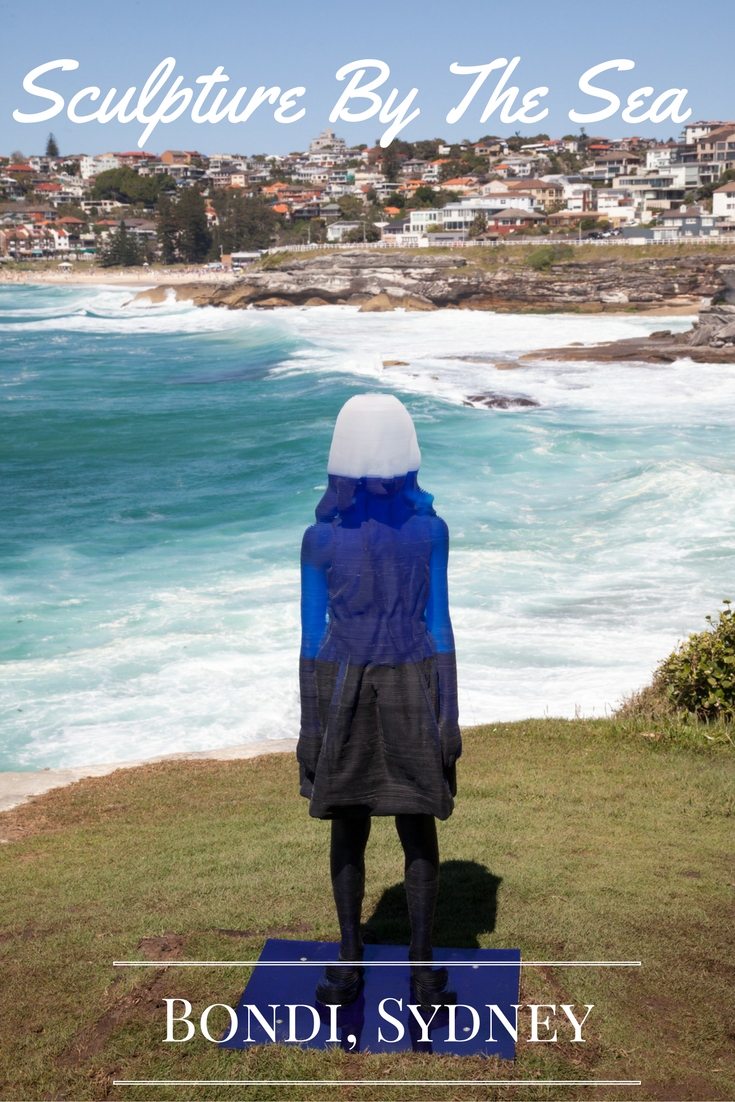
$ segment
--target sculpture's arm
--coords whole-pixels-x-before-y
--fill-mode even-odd
[[[320,752],[323,733],[319,719],[315,669],[315,662],[327,625],[328,591],[326,573],[328,562],[327,546],[331,541],[331,528],[326,525],[317,525],[307,529],[302,543],[301,564],[301,613],[302,635],[299,670],[301,709],[301,722],[297,756],[307,780],[312,781]]]
[[[430,594],[426,609],[427,627],[436,645],[436,658],[439,686],[439,711],[438,722],[444,768],[453,772],[454,764],[461,754],[462,746],[458,718],[458,706],[456,660],[454,639],[449,611],[447,574],[449,543],[448,529],[444,521],[437,517],[432,521],[433,533],[430,566]]]

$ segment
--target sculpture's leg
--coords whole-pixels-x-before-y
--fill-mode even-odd
[[[439,856],[435,820],[433,816],[426,814],[402,814],[396,816],[396,826],[405,856],[405,886],[411,927],[410,960],[427,961],[432,960],[431,940],[439,880]]]
[[[355,818],[337,818],[332,820],[330,863],[333,893],[340,927],[341,939],[339,959],[351,962],[361,962],[364,950],[360,927],[365,878],[364,854],[370,832],[371,822],[369,815]],[[358,996],[362,986],[364,970],[360,967],[333,967],[326,967],[323,978],[316,990],[317,999],[324,1004],[350,1005]]]
[[[363,945],[360,927],[365,878],[364,855],[371,828],[370,816],[355,818],[336,818],[332,820],[330,867],[333,891],[341,933],[340,958],[351,961],[362,961]]]
[[[433,960],[432,935],[435,908],[439,883],[439,857],[435,818],[427,814],[396,815],[396,827],[405,853],[405,884],[411,928],[411,938],[408,960],[429,962]],[[456,993],[447,990],[448,974],[446,968],[433,969],[427,966],[411,967],[411,981],[416,1000],[423,1005],[456,1002]]]

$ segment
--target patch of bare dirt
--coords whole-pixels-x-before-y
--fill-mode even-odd
[[[159,967],[151,977],[128,992],[116,998],[104,1013],[92,1024],[83,1028],[56,1061],[62,1067],[75,1071],[103,1050],[113,1032],[130,1017],[150,1019],[155,1018],[170,990],[170,978],[168,969]],[[140,939],[137,949],[150,960],[173,960],[182,958],[186,943],[186,936],[174,933],[168,933],[160,936]],[[114,991],[117,981],[109,989]]]
[[[169,933],[154,937],[143,937],[136,948],[148,959],[153,961],[182,959],[186,939],[184,935],[173,933]]]
[[[640,1089],[641,1097],[654,1102],[709,1102],[709,1100],[723,1100],[725,1097],[712,1082],[693,1074],[684,1074],[683,1076],[660,1082],[652,1082],[644,1079]]]
[[[170,994],[170,977],[167,969],[158,969],[153,977],[117,999],[97,1021],[79,1032],[67,1048],[57,1059],[57,1063],[62,1067],[74,1070],[79,1069],[92,1057],[102,1052],[112,1034],[120,1025],[131,1017],[152,1019],[158,1014],[165,998]]]

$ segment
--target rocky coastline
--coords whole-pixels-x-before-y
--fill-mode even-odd
[[[235,282],[162,284],[139,293],[131,302],[161,303],[169,296],[201,306],[241,309],[349,304],[365,312],[404,310],[468,309],[507,312],[633,313],[652,310],[699,313],[699,319],[688,334],[672,334],[665,330],[646,338],[601,345],[542,350],[532,358],[669,361],[686,356],[701,362],[735,362],[735,265],[723,264],[710,254],[627,259],[617,256],[565,261],[538,271],[523,262],[483,266],[460,255],[425,255],[405,252],[356,250],[283,260],[276,267],[251,270]]]
[[[700,307],[697,320],[689,331],[676,333],[669,330],[655,331],[644,338],[636,338],[600,343],[592,346],[574,345],[553,349],[543,349],[522,357],[521,360],[547,360],[609,362],[631,361],[655,363],[669,363],[684,358],[700,363],[735,364],[735,265],[721,265],[717,270],[722,282],[712,299]]]
[[[169,289],[180,300],[232,309],[348,303],[364,307],[371,298],[386,296],[385,310],[406,305],[406,300],[431,308],[453,307],[495,310],[547,310],[566,311],[576,308],[591,312],[627,309],[631,311],[653,307],[698,306],[703,297],[711,297],[724,288],[717,259],[710,255],[687,255],[673,259],[653,256],[632,259],[601,255],[599,259],[567,260],[538,271],[526,263],[489,258],[486,265],[457,254],[437,255],[388,250],[342,251],[283,259],[275,267],[250,270],[234,282],[214,284],[197,281],[169,286],[163,284],[137,297],[162,301]]]

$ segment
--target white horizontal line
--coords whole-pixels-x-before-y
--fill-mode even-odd
[[[642,961],[520,961],[516,960],[500,961],[459,961],[455,960],[413,961],[378,961],[348,962],[341,960],[273,961],[263,960],[223,961],[133,960],[131,961],[112,961],[113,967],[254,967],[258,966],[299,967],[327,967],[339,966],[344,967],[354,963],[367,968],[383,967],[434,966],[483,968],[490,967],[642,967]]]
[[[257,1086],[263,1085],[286,1086],[365,1086],[382,1085],[419,1086],[429,1085],[436,1086],[470,1086],[474,1087],[527,1085],[540,1087],[553,1086],[641,1086],[641,1080],[542,1080],[538,1079],[526,1080],[519,1079],[505,1080],[476,1079],[470,1080],[451,1079],[445,1080],[395,1080],[383,1078],[374,1080],[337,1080],[333,1079],[313,1080],[279,1080],[265,1079],[243,1080],[113,1080],[113,1086]]]

